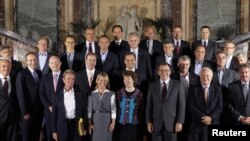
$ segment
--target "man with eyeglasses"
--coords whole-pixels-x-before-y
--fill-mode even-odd
[[[235,55],[234,57],[235,48],[235,44],[231,41],[226,41],[224,47],[224,52],[225,52],[227,56],[227,60],[225,68],[226,67],[227,69],[231,69],[237,71],[238,65],[237,61],[237,57]]]
[[[159,64],[158,71],[157,70],[160,79],[155,81],[150,84],[147,97],[146,112],[146,117],[147,129],[149,133],[152,133],[152,141],[177,141],[176,133],[181,132],[185,117],[185,108],[186,106],[184,90],[182,84],[178,81],[170,78],[171,70],[170,64],[165,63]]]

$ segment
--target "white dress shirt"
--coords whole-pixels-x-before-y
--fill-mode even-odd
[[[67,91],[64,89],[64,103],[66,114],[66,119],[74,119],[75,117],[75,112],[76,114],[75,109],[76,108],[75,105],[76,105],[75,98],[74,89],[72,88],[71,90]]]

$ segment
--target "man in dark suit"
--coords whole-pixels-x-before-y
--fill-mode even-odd
[[[231,115],[231,124],[245,124],[249,125],[250,123],[250,94],[249,90],[250,72],[250,68],[249,64],[241,64],[239,67],[238,71],[240,76],[240,80],[238,81],[236,81],[230,84],[229,85],[228,92],[229,90],[229,98],[228,105]]]
[[[22,140],[25,141],[38,141],[40,136],[41,127],[43,116],[43,107],[39,97],[39,84],[42,73],[37,68],[37,58],[35,53],[30,52],[25,55],[25,59],[27,66],[28,67],[18,73],[16,80],[16,86],[17,96],[19,104],[20,110],[21,108],[22,132]]]
[[[106,72],[108,75],[110,79],[113,73],[114,74],[115,71],[119,69],[119,61],[117,55],[110,51],[109,48],[109,44],[110,42],[108,36],[104,35],[102,35],[99,39],[98,43],[100,47],[100,54],[97,54],[98,57],[97,62],[97,66],[96,68],[101,71]]]
[[[228,94],[228,85],[233,82],[239,80],[239,76],[238,73],[233,70],[232,70],[225,68],[225,66],[227,58],[226,54],[222,51],[220,51],[216,53],[216,67],[214,70],[213,74],[213,78],[212,82],[215,84],[219,85],[221,87],[223,99],[223,111],[221,115],[221,124],[228,124],[229,122],[228,120],[229,112],[227,108]]]
[[[155,34],[156,30],[154,26],[152,25],[148,25],[150,26],[146,26],[145,28],[144,37],[145,35],[146,39],[140,41],[139,48],[146,50],[149,53],[151,60],[152,69],[155,70],[155,65],[156,57],[162,54],[163,54],[162,43],[160,41],[156,40],[155,39]]]
[[[37,42],[37,46],[38,50],[37,56],[38,62],[37,67],[41,72],[42,70],[42,74],[45,74],[49,72],[50,71],[49,64],[48,66],[49,59],[51,55],[48,51],[49,41],[48,37],[40,37]]]
[[[179,70],[180,71],[171,74],[171,78],[175,80],[177,80],[181,82],[183,86],[184,87],[186,100],[187,100],[189,87],[192,86],[194,86],[200,84],[199,77],[199,76],[191,72],[189,72],[189,71],[191,64],[191,60],[189,56],[185,55],[184,56],[180,56],[178,59],[178,65],[177,63]]]
[[[200,72],[203,67],[208,67],[212,69],[213,67],[213,63],[210,61],[205,59],[206,49],[204,46],[200,45],[198,45],[195,50],[194,55],[195,53],[195,57],[192,62],[191,69],[190,71],[196,74],[196,75],[200,75]]]
[[[14,78],[16,78],[17,74],[22,70],[23,70],[23,68],[21,62],[14,60],[12,57],[11,47],[7,45],[3,45],[0,47],[0,51],[1,59],[5,59],[10,61],[12,66],[11,69],[10,76]]]
[[[63,88],[62,74],[60,70],[61,65],[60,58],[56,56],[51,56],[49,60],[49,66],[52,71],[42,76],[40,85],[39,90],[39,95],[44,107],[44,112],[46,131],[47,137],[47,141],[52,141],[52,137],[51,120],[51,114],[53,110],[52,104],[53,106],[54,97],[57,91]]]
[[[183,40],[182,39],[182,32],[183,34],[182,27],[180,26],[176,26],[173,28],[172,35],[172,42],[174,45],[175,46],[174,53],[179,56],[186,55],[187,55],[191,58],[193,55],[193,53],[191,49],[190,45],[187,41]]]
[[[85,30],[85,34],[84,35],[86,39],[86,41],[82,43],[77,45],[75,51],[79,53],[83,56],[85,57],[87,53],[91,52],[94,53],[98,54],[99,52],[99,50],[98,43],[94,41],[95,39],[95,32],[93,28],[88,28]],[[84,57],[83,59],[85,59]],[[84,63],[84,60],[83,61]]]
[[[84,70],[79,71],[76,75],[76,80],[75,85],[76,87],[85,98],[87,99],[87,98],[91,91],[95,89],[96,83],[96,79],[97,75],[101,72],[99,70],[95,69],[96,65],[97,57],[95,53],[88,53],[86,56],[85,62],[86,66],[86,69]],[[84,108],[87,108],[87,105],[85,105]],[[88,101],[83,102],[86,104],[87,102]]]
[[[163,48],[164,54],[162,54],[158,56],[157,56],[155,64],[156,64],[156,69],[154,71],[154,75],[157,75],[157,71],[160,64],[164,63],[164,62],[169,64],[171,67],[171,72],[173,73],[177,71],[178,71],[177,63],[178,61],[178,55],[177,55],[173,52],[174,50],[174,45],[169,41],[165,41],[163,44]]]
[[[61,56],[60,58],[62,63],[61,70],[63,72],[68,69],[70,69],[76,72],[80,71],[83,66],[85,66],[82,62],[82,61],[84,57],[85,56],[83,56],[79,53],[75,51],[75,40],[74,36],[70,35],[69,35],[65,38],[65,42],[64,43],[66,47],[66,53]]]
[[[200,80],[201,84],[196,86],[191,86],[190,88],[187,105],[187,111],[188,117],[190,117],[187,122],[189,133],[188,141],[207,141],[208,139],[208,125],[212,124],[217,126],[220,122],[220,115],[222,111],[223,107],[223,103],[221,91],[220,87],[212,83],[211,83],[213,75],[213,73],[211,69],[207,67],[205,67],[201,69],[200,76]]]
[[[82,104],[83,101],[81,93],[80,93],[73,87],[74,85],[75,79],[75,75],[74,71],[70,70],[66,70],[63,75],[64,88],[59,89],[55,97],[55,101],[53,104],[52,117],[52,121],[53,139],[57,141],[80,141],[80,130],[82,131],[84,130],[83,126],[83,122],[79,124],[80,120],[84,120],[84,114],[82,110],[83,109]]]
[[[193,45],[193,50],[195,50],[198,45],[202,45],[206,48],[206,52],[205,59],[207,60],[211,60],[212,62],[215,58],[215,55],[217,51],[217,46],[216,42],[209,39],[210,35],[210,27],[208,26],[202,26],[200,30],[201,32],[201,39],[194,42]]]
[[[182,56],[181,55],[178,59],[178,65],[179,71],[172,74],[171,73],[171,78],[177,80],[181,82],[183,87],[184,87],[185,95],[185,99],[187,102],[188,94],[188,93],[190,86],[194,86],[200,84],[199,77],[199,76],[191,72],[189,72],[189,70],[191,63],[191,58],[186,55]],[[188,140],[187,139],[187,127],[186,123],[184,123],[182,132],[178,134],[178,141]],[[186,113],[185,116],[185,120],[190,117],[188,117]]]
[[[114,38],[114,40],[110,43],[109,48],[109,50],[113,52],[118,56],[120,56],[120,53],[125,49],[129,49],[129,46],[128,42],[122,39],[123,35],[123,29],[121,25],[114,25],[112,28],[112,34]]]
[[[7,60],[1,59],[3,60],[0,60],[0,105],[0,134],[1,140],[6,141],[16,141],[17,139],[17,130],[19,111],[18,103],[16,94],[15,83],[15,77],[10,76],[11,68],[11,63]]]
[[[184,122],[185,116],[185,108],[186,106],[184,90],[180,82],[177,81],[170,78],[171,71],[170,64],[164,63],[159,66],[158,70],[158,74],[161,79],[155,81],[150,84],[148,92],[146,110],[146,118],[147,128],[148,132],[152,133],[153,141],[176,141],[176,133],[182,131],[182,126]]]
[[[229,40],[230,41],[226,41],[224,45],[224,52],[226,53],[227,57],[226,68],[229,69],[237,71],[238,67],[238,63],[237,58],[238,57],[234,56],[235,48],[235,43],[233,43],[233,42]]]

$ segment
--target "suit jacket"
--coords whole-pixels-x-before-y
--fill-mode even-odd
[[[205,59],[207,60],[211,60],[212,62],[215,58],[215,56],[217,52],[217,46],[216,42],[212,41],[213,40],[208,40],[208,43],[206,48]],[[197,40],[199,41],[195,41],[193,44],[193,49],[194,51],[197,46],[202,44],[202,40]]]
[[[229,69],[237,71],[238,69],[239,63],[238,65],[237,57],[235,56],[233,56],[230,64]]]
[[[214,64],[209,60],[204,60],[202,64],[202,68],[205,67],[207,67],[213,69],[214,67],[213,66]],[[194,73],[195,69],[195,60],[192,60],[190,68],[190,72]]]
[[[79,53],[83,56],[84,56],[83,60],[84,59],[83,61],[85,61],[85,57],[87,50],[86,42],[82,42],[84,43],[79,44],[75,47],[75,51]],[[100,51],[99,46],[97,42],[94,42],[95,46],[95,52],[97,55]]]
[[[76,52],[75,51],[73,60],[72,69],[73,71],[77,72],[81,70],[82,66],[86,66],[83,64],[83,58],[84,58],[80,53]],[[64,54],[60,57],[61,62],[62,62],[61,68],[62,74],[65,70],[69,69],[69,67],[67,59],[67,55],[66,53]]]
[[[14,78],[16,78],[17,74],[21,71],[23,70],[22,63],[18,61],[11,59],[12,68],[11,69],[10,76]]]
[[[189,79],[189,87],[192,86],[194,86],[200,84],[200,80],[199,76],[191,72],[190,71],[188,75]],[[171,78],[175,80],[181,81],[180,77],[180,73],[178,72],[173,73],[171,74]],[[186,96],[186,100],[188,96],[187,94],[189,93],[187,92],[185,96]]]
[[[117,55],[112,52],[108,51],[106,58],[104,62],[102,62],[101,56],[100,54],[96,55],[98,56],[97,61],[97,66],[96,68],[101,71],[106,72],[109,76],[109,77],[116,71],[114,70],[118,70],[119,68],[119,61]]]
[[[152,69],[154,70],[156,66],[156,64],[155,64],[157,56],[162,55],[160,54],[164,54],[163,53],[162,43],[161,42],[157,40],[153,40],[152,53],[153,54],[150,54]],[[149,51],[147,45],[147,40],[145,39],[146,40],[142,40],[139,45],[139,48],[146,50],[148,53]]]
[[[181,40],[179,54],[178,56],[181,56],[186,55],[190,57],[191,59],[193,57],[193,53],[191,49],[190,45],[187,41]],[[178,55],[177,54],[176,49],[175,51],[174,49],[174,54]],[[174,44],[175,44],[173,39],[172,42]]]
[[[184,90],[180,82],[170,79],[167,90],[167,93],[165,99],[162,99],[162,93],[161,91],[162,87],[160,81],[160,80],[155,81],[150,84],[147,97],[146,112],[146,123],[150,123],[149,122],[153,123],[154,129],[154,131],[159,132],[162,128],[163,123],[166,129],[166,130],[170,132],[174,132],[175,130],[175,126],[176,122],[183,123],[184,123],[185,115],[185,110],[186,104],[185,99]]]
[[[15,84],[15,77],[11,77],[10,75],[10,78],[11,86],[8,86],[12,88],[11,89],[10,93],[8,93],[8,96],[4,93],[1,80],[0,81],[0,125],[2,125],[6,124],[8,120],[12,123],[15,122],[17,122],[19,114],[19,110],[17,98]]]
[[[34,78],[31,72],[28,68],[25,68],[25,69],[18,73],[16,80],[16,88],[17,96],[21,112],[22,117],[27,114],[37,114],[35,115],[41,114],[43,110],[42,108],[42,104],[40,100],[39,93],[39,85]],[[39,82],[41,77],[42,73],[42,72],[38,70],[36,70],[39,80]]]
[[[115,40],[111,42],[109,46],[109,51],[111,51],[117,55],[118,56],[120,56],[120,53],[124,50],[125,50],[129,49],[129,45],[127,41],[123,40],[121,41],[120,45],[117,45]]]
[[[54,98],[57,91],[63,88],[64,84],[62,78],[63,76],[62,71],[60,74],[58,78],[57,86],[56,91],[54,90],[53,75],[51,71],[50,73],[43,75],[41,79],[39,90],[39,95],[42,102],[44,106],[44,110],[47,111],[48,111],[48,107],[53,105]]]
[[[228,106],[231,114],[232,122],[231,124],[240,124],[240,122],[238,120],[240,116],[244,116],[249,117],[250,115],[250,95],[248,92],[248,98],[245,100],[243,92],[241,80],[233,82],[230,84],[229,85],[229,102]]]
[[[187,105],[187,113],[189,117],[187,123],[188,126],[190,131],[192,132],[196,132],[205,125],[202,123],[201,122],[201,118],[204,116],[210,116],[212,119],[212,124],[219,124],[220,122],[219,118],[223,108],[223,104],[221,91],[220,87],[212,83],[211,82],[209,89],[209,96],[207,104],[205,101],[204,94],[204,93],[202,85],[192,86],[190,87],[189,91],[189,95]]]
[[[57,93],[55,97],[55,101],[53,105],[52,120],[52,131],[53,133],[57,132],[61,141],[66,141],[67,137],[67,128],[66,115],[66,111],[64,103],[64,90],[62,87]],[[84,118],[84,115],[82,106],[83,98],[81,94],[75,89],[74,88],[75,102],[75,113],[76,121],[75,125],[77,130],[78,128],[78,121],[80,118]],[[86,101],[85,99],[84,101]],[[84,122],[86,122],[85,120]]]
[[[96,80],[97,76],[100,72],[99,70],[95,69],[94,76],[91,86],[90,88],[88,80],[87,72],[86,70],[82,70],[77,73],[76,76],[75,86],[79,91],[86,101],[83,102],[83,107],[86,109],[83,109],[87,111],[87,100],[90,93],[95,89],[96,85]]]
[[[163,54],[161,55],[156,58],[156,63],[155,61],[156,66],[154,72],[156,74],[157,74],[157,70],[160,64],[163,63],[168,63],[166,62],[166,58],[165,54]],[[178,65],[177,67],[178,60],[178,56],[174,54],[173,53],[171,68],[171,72],[173,73],[177,71],[178,71]]]
[[[46,74],[50,72],[51,71],[49,67],[49,59],[51,55],[51,53],[47,52],[47,57],[45,65],[42,70],[41,69],[39,63],[39,56],[37,52],[37,57],[38,61],[37,68],[38,69],[41,71],[42,71],[42,74]]]

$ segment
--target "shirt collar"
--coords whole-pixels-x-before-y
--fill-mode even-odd
[[[122,41],[122,39],[118,39],[120,40],[115,40],[116,43],[121,43]]]
[[[242,84],[246,84],[249,85],[249,82],[247,82],[241,81]]]
[[[101,55],[107,55],[108,51],[108,50],[105,52],[100,51]]]
[[[208,86],[206,86],[202,84],[201,84],[203,89],[204,88],[206,87],[209,88],[210,87],[210,83]]]
[[[130,48],[130,51],[132,52],[136,51],[134,52],[138,52],[138,47],[135,49]]]
[[[201,64],[205,61],[203,60],[201,61],[195,60],[195,64]]]
[[[47,52],[43,53],[39,52],[38,55],[41,56],[47,56]]]
[[[73,93],[74,91],[73,86],[70,90],[66,90],[64,87],[64,93]]]
[[[60,70],[56,72],[52,72],[53,76],[55,75],[59,76],[61,72]]]
[[[167,84],[169,83],[170,79],[171,78],[168,79],[164,81],[162,80],[160,79],[161,84],[164,82]]]
[[[171,57],[172,59],[173,55],[174,54],[169,55],[165,54],[165,57],[169,57],[167,58]]]
[[[33,75],[33,72],[36,70],[29,67],[28,68],[31,72]]]
[[[134,72],[135,72],[135,68],[132,69],[126,68],[126,70],[130,70]]]
[[[105,88],[104,93],[106,92],[110,92],[107,88],[106,90]],[[98,90],[97,89],[92,92],[97,92],[98,94]]]
[[[92,73],[93,75],[95,71],[95,67],[93,70],[86,69],[87,73],[87,74]]]
[[[8,74],[6,77],[1,74],[0,75],[0,79],[8,78],[6,79],[9,80],[10,78],[10,76]]]

